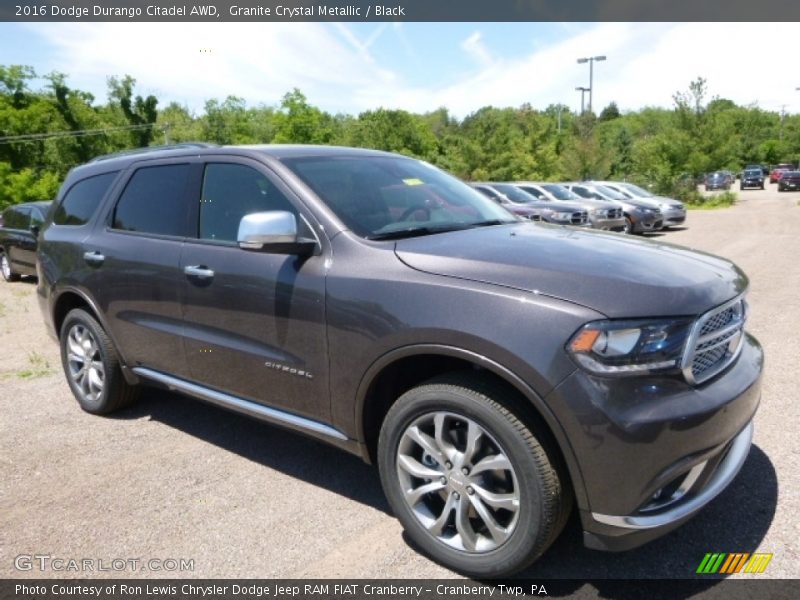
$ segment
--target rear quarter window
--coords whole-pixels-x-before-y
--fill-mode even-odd
[[[88,223],[119,172],[115,171],[91,177],[78,181],[68,190],[63,199],[56,209],[52,221],[57,225],[79,226]]]
[[[24,210],[20,207],[10,207],[3,213],[2,222],[2,226],[7,229],[16,229],[23,230],[29,228],[30,216],[29,209]]]

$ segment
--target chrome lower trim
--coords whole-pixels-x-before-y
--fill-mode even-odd
[[[178,391],[208,402],[258,419],[307,431],[344,441],[350,439],[345,435],[333,427],[302,417],[221,392],[143,367],[136,367],[131,370],[140,377],[166,385],[171,390]]]
[[[748,456],[752,440],[753,430],[753,425],[751,421],[734,439],[727,455],[720,464],[714,474],[703,489],[690,499],[665,512],[656,515],[638,516],[616,516],[597,513],[592,513],[593,519],[600,523],[620,528],[634,530],[643,530],[661,527],[688,517],[698,511],[725,489],[738,473]]]

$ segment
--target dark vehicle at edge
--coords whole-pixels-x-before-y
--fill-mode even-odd
[[[745,331],[747,276],[728,260],[678,247],[582,228],[540,226],[519,220],[460,181],[421,161],[377,151],[315,146],[256,146],[160,150],[101,159],[71,170],[40,233],[37,294],[48,330],[59,341],[66,380],[82,409],[104,415],[134,401],[143,383],[160,386],[319,438],[376,464],[391,508],[416,546],[448,567],[479,578],[509,574],[530,564],[557,538],[573,507],[578,511],[587,547],[608,550],[633,548],[684,523],[729,485],[748,456],[764,358],[758,342]]]
[[[783,172],[778,182],[778,192],[789,191],[796,191],[800,190],[800,171],[787,171]]]
[[[48,201],[39,201],[13,205],[7,208],[0,217],[0,272],[5,280],[10,282],[19,280],[22,275],[36,275],[36,262],[37,236],[52,203]]]

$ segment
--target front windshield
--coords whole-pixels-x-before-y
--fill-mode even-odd
[[[541,186],[545,189],[545,190],[553,195],[556,199],[561,200],[579,200],[582,198],[565,187],[557,184],[545,184]]]
[[[626,200],[626,196],[623,194],[605,186],[597,185],[596,190],[601,194],[609,198],[622,201]]]
[[[641,197],[652,197],[652,193],[634,184],[630,183],[621,183],[620,185],[627,190],[631,192],[634,196]]]
[[[751,169],[746,171],[745,172],[745,176],[748,177],[760,177],[763,173],[759,170]]]
[[[518,204],[528,204],[537,200],[535,197],[514,185],[508,184],[491,184],[495,189],[503,194],[511,201]]]
[[[420,235],[489,224],[515,222],[517,218],[461,181],[424,162],[408,158],[391,156],[345,156],[288,157],[282,161],[314,191],[348,228],[360,236],[374,239]]]

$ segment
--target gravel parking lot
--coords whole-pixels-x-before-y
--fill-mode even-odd
[[[92,417],[79,409],[62,376],[57,345],[44,332],[31,279],[15,284],[0,283],[0,542],[0,577],[160,576],[225,577],[453,577],[451,573],[411,549],[384,501],[376,470],[351,456],[305,438],[169,393],[149,389],[139,404],[111,418]],[[763,577],[798,578],[798,539],[800,535],[800,446],[797,391],[800,375],[800,216],[800,194],[779,193],[773,184],[766,191],[737,191],[740,201],[734,208],[690,212],[686,228],[650,236],[656,242],[682,244],[735,260],[751,277],[749,330],[764,344],[767,360],[753,449],[741,473],[732,486],[686,526],[642,548],[621,555],[585,550],[575,518],[547,555],[524,574],[529,577],[610,578],[689,578],[706,552],[767,552],[775,554]],[[37,554],[61,558],[128,561],[120,572],[83,573],[15,568],[15,556]],[[168,559],[193,561],[193,571],[157,570],[174,566]]]

